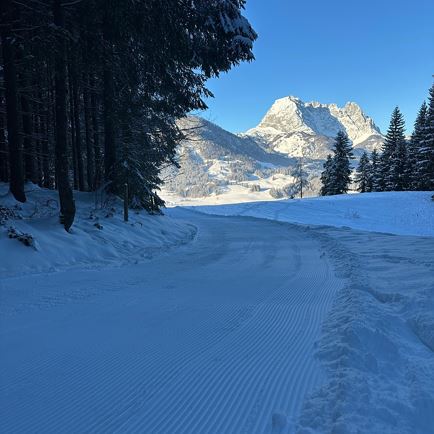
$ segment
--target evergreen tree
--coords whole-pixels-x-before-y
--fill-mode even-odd
[[[308,173],[304,170],[303,163],[303,158],[299,158],[291,174],[296,180],[292,189],[291,193],[292,195],[299,194],[302,199],[304,192],[310,185],[308,178]]]
[[[403,116],[398,107],[396,107],[392,113],[390,124],[385,139],[380,160],[381,168],[380,188],[384,191],[390,191],[396,189],[402,189],[402,185],[404,184],[405,170],[405,162],[406,148],[404,130],[405,132],[405,125]]]
[[[421,169],[418,162],[422,160],[420,152],[424,135],[427,120],[428,108],[426,102],[424,101],[419,111],[414,125],[414,129],[410,140],[408,146],[407,170],[408,184],[408,190],[418,190],[421,185],[421,180],[424,176],[420,176],[419,171]]]
[[[381,191],[380,181],[381,179],[381,166],[380,157],[376,149],[374,149],[371,154],[370,167],[370,190],[368,190],[374,192],[378,191]]]
[[[320,192],[320,196],[325,196],[333,194],[331,191],[331,184],[333,168],[333,160],[331,155],[329,153],[326,160],[323,165],[323,171],[321,174],[321,178],[322,186]]]
[[[426,122],[423,128],[423,132],[420,143],[420,149],[418,155],[419,156],[418,163],[418,168],[417,172],[420,180],[419,188],[425,190],[434,190],[434,83],[429,92],[429,100],[428,109],[426,117]]]
[[[362,155],[359,162],[358,166],[356,170],[356,176],[355,180],[358,185],[358,191],[361,193],[368,192],[372,190],[372,181],[371,179],[372,175],[371,164],[366,150]]]
[[[392,155],[391,160],[391,164],[389,178],[389,189],[395,191],[402,191],[407,189],[409,184],[408,178],[407,161],[407,141],[404,139],[398,143]]]
[[[339,131],[336,137],[333,152],[334,152],[330,188],[331,194],[342,194],[347,193],[351,182],[351,165],[350,160],[354,158],[353,156],[351,144],[346,134],[342,131]]]

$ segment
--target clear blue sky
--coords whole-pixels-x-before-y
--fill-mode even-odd
[[[335,103],[342,105],[349,101],[357,102],[368,115],[372,117],[383,132],[387,129],[391,111],[398,104],[406,118],[407,130],[411,131],[416,114],[433,81],[434,67],[434,0],[343,0],[247,0],[245,14],[259,35],[254,50],[256,59],[253,63],[241,65],[209,82],[209,87],[215,95],[214,99],[208,100],[209,110],[201,115],[234,132],[243,131],[256,125],[275,99],[289,95],[295,95],[306,101],[316,100],[325,103]]]

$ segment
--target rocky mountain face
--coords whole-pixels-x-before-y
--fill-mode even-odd
[[[355,156],[360,155],[363,150],[371,151],[382,146],[383,137],[371,118],[365,115],[356,103],[347,103],[342,109],[335,104],[323,104],[316,102],[306,103],[295,97],[287,97],[275,101],[258,126],[241,134],[233,134],[200,117],[190,116],[179,121],[179,126],[187,137],[177,151],[181,166],[180,170],[170,169],[164,174],[166,181],[165,191],[173,198],[179,197],[186,199],[218,196],[240,201],[271,199],[277,197],[297,195],[297,174],[300,170],[300,161],[309,181],[309,187],[305,189],[305,194],[314,195],[318,193],[320,186],[319,178],[324,160],[331,151],[336,134],[342,129],[347,133],[353,145]]]
[[[353,102],[349,102],[343,107],[339,107],[335,104],[322,104],[318,102],[304,102],[298,98],[290,96],[275,101],[258,126],[247,131],[243,136],[252,138],[270,150],[292,156],[302,156],[312,159],[324,159],[330,151],[333,144],[333,139],[340,130],[345,131],[350,139],[357,154],[359,150],[366,150],[370,151],[381,146],[383,138],[380,131],[371,118],[365,115],[359,106]]]

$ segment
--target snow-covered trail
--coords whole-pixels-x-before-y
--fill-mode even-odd
[[[309,236],[308,230],[283,223],[244,217],[207,216],[184,210],[176,210],[177,215],[198,226],[198,234],[193,242],[147,262],[101,270],[72,270],[55,273],[8,278],[1,281],[0,306],[0,432],[57,432],[229,433],[288,433],[301,410],[305,396],[324,381],[324,374],[313,355],[315,342],[319,336],[322,322],[343,282],[335,274],[327,255],[316,239]]]

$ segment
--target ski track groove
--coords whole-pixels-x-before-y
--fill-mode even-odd
[[[265,356],[260,360],[251,359],[250,364],[243,364],[239,369],[233,370],[235,378],[228,376],[222,384],[220,376],[215,376],[214,380],[205,387],[206,375],[200,375],[198,380],[194,377],[192,386],[190,376],[185,376],[183,381],[178,385],[177,390],[184,391],[189,382],[188,395],[181,399],[176,392],[165,394],[149,408],[147,413],[143,413],[142,418],[126,432],[138,432],[143,431],[155,433],[164,432],[231,432],[230,426],[237,426],[233,419],[244,412],[235,406],[229,414],[227,408],[234,401],[239,403],[244,402],[243,397],[238,396],[235,401],[223,391],[227,389],[235,393],[241,384],[246,383],[248,378],[254,378],[257,383],[261,383],[253,368],[260,365],[264,373],[272,362],[272,360],[265,363]],[[287,293],[287,283],[283,286],[281,294],[271,294],[275,299],[273,304],[267,305],[259,318],[257,314],[254,319],[255,328],[248,333],[253,336],[260,336],[263,319],[269,319],[265,323],[270,326],[262,332],[263,336],[256,340],[256,345],[250,348],[250,352],[254,352],[257,348],[263,346],[262,341],[271,337],[271,349],[270,353],[275,354],[281,338],[285,336],[286,322],[279,321],[279,316],[292,317],[293,321],[298,322],[306,315],[306,311],[310,308],[309,303],[316,293],[307,291],[313,287],[318,287],[317,276],[310,287],[306,288],[297,304],[295,311],[283,312],[280,306]],[[219,393],[213,393],[209,395],[225,400],[226,404],[214,405],[220,410],[218,414],[206,413],[204,407],[208,410],[212,403],[197,399],[197,405],[202,408],[189,408],[182,417],[178,414],[184,409],[178,402],[188,402],[202,390],[214,390],[216,382],[220,384]],[[239,358],[240,344],[245,338],[241,333],[239,338],[225,347],[231,358],[227,361],[227,365],[232,365],[235,359]],[[193,420],[187,421],[191,413],[206,415],[217,423],[222,420],[226,420],[226,424],[219,427],[213,426],[209,428],[209,421],[198,419],[193,426]],[[310,333],[306,336],[300,335],[296,341],[290,341],[291,347],[301,355],[304,349],[299,343],[314,334],[312,328],[308,329]],[[166,417],[162,418],[154,409],[163,406],[170,408],[178,408],[178,412],[170,413],[171,418]],[[197,363],[197,369],[204,371],[209,371],[213,361],[211,357],[206,365],[201,361]],[[323,291],[317,305],[323,307],[323,300],[327,291]],[[294,292],[293,296],[287,300],[288,304],[292,304],[299,293]],[[300,386],[301,396],[305,391],[306,385],[304,381]],[[316,309],[313,324],[317,324],[319,309]],[[245,394],[250,392],[249,387],[245,386],[243,390]],[[276,332],[276,324],[280,324]],[[297,366],[297,362],[290,365]],[[182,427],[180,431],[175,428]]]
[[[33,358],[22,364],[20,373],[0,387],[1,399],[12,390],[22,393],[23,384],[35,375],[39,387],[36,399],[48,396],[52,405],[35,414],[32,399],[20,401],[19,412],[29,416],[19,420],[7,417],[0,421],[0,431],[5,433],[50,432],[102,432],[183,434],[198,433],[262,433],[271,431],[271,418],[274,412],[286,414],[291,421],[297,416],[306,395],[323,377],[313,356],[313,345],[319,334],[321,323],[341,282],[335,278],[327,259],[319,258],[319,243],[306,235],[305,231],[291,226],[289,231],[294,269],[281,270],[284,281],[272,290],[264,286],[256,289],[258,295],[248,304],[213,303],[204,306],[213,328],[206,334],[199,328],[189,326],[183,335],[186,346],[176,346],[177,352],[171,355],[167,349],[154,353],[155,342],[139,342],[127,354],[122,347],[107,353],[107,344],[94,342],[73,361],[67,360],[74,352],[52,352],[45,360],[43,353],[36,364]],[[248,240],[238,254],[238,260],[246,262],[259,246]],[[186,313],[188,301],[184,305],[164,306],[172,316]],[[43,382],[39,377],[53,371],[58,377],[53,391],[53,381]],[[146,302],[146,295],[122,300],[123,304]],[[308,243],[309,251],[301,250],[302,243]],[[108,296],[113,296],[118,291],[110,287]],[[98,382],[92,381],[93,373],[97,373]],[[164,329],[162,333],[171,335],[172,330]],[[279,223],[277,229],[290,227]],[[260,225],[274,225],[264,220]],[[311,265],[312,253],[317,256]],[[105,402],[98,402],[103,395]]]

